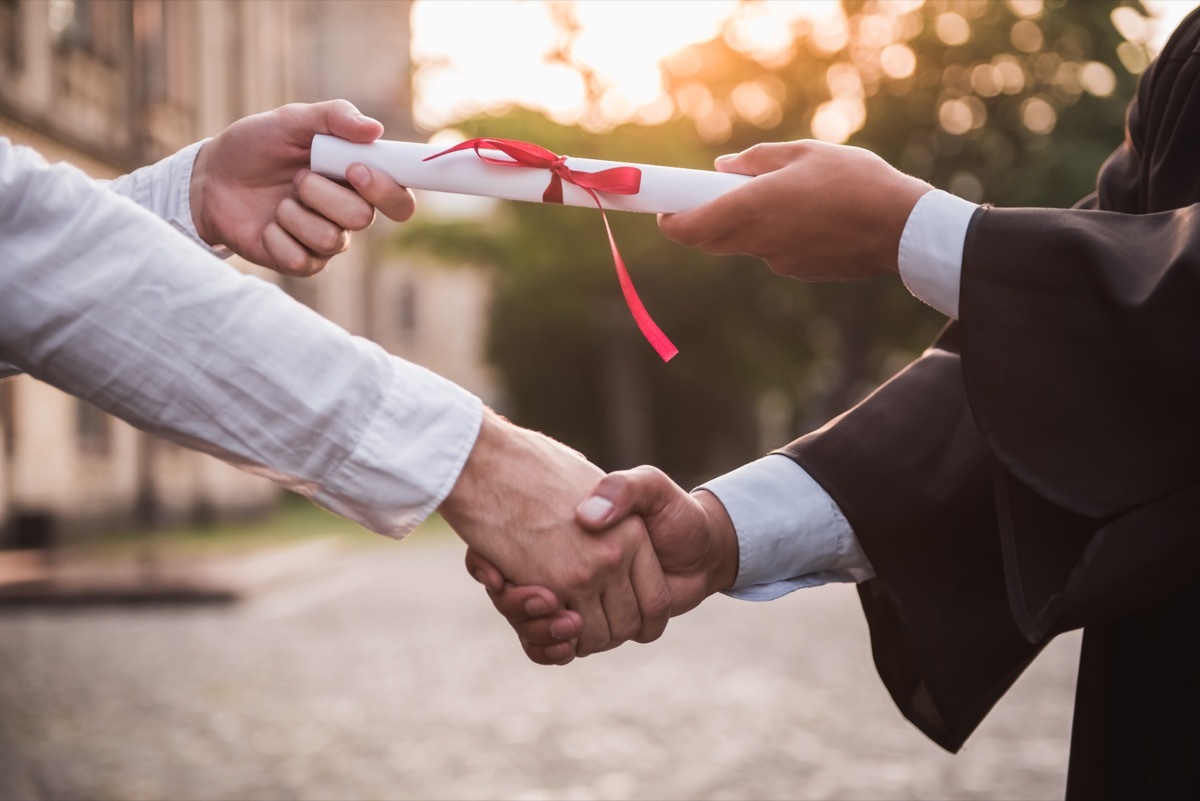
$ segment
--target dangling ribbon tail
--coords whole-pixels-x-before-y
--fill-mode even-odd
[[[638,296],[616,243],[597,191],[618,194],[637,194],[640,190],[641,170],[630,166],[616,167],[596,172],[576,171],[566,165],[567,159],[535,144],[513,140],[478,138],[466,141],[423,159],[428,161],[456,151],[473,150],[481,161],[495,166],[546,169],[551,173],[550,182],[543,194],[543,202],[561,204],[563,200],[562,181],[572,184],[586,191],[601,212],[621,290],[628,307],[639,329],[663,361],[670,361],[679,351],[653,320]],[[510,159],[499,159],[483,154],[484,149],[500,151]]]

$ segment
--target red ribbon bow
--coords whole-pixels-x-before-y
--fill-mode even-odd
[[[481,161],[495,166],[547,169],[551,174],[550,182],[543,194],[543,202],[561,204],[563,200],[562,182],[566,182],[582,188],[595,202],[602,215],[619,281],[626,302],[641,332],[663,360],[668,361],[677,354],[678,350],[652,319],[637,294],[616,244],[602,204],[596,192],[631,195],[640,192],[641,171],[635,167],[623,166],[592,172],[574,170],[566,165],[567,158],[534,144],[512,140],[484,138],[476,138],[461,143],[424,159],[426,161],[457,151],[474,150]],[[483,149],[500,151],[509,156],[511,160],[494,158],[483,153]]]

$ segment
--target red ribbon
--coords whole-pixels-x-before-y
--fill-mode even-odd
[[[561,204],[563,200],[562,182],[566,182],[582,188],[595,202],[602,215],[619,281],[626,302],[641,332],[663,360],[668,361],[677,354],[678,350],[652,319],[638,296],[616,244],[603,206],[596,192],[631,195],[640,192],[641,171],[635,167],[623,166],[592,172],[574,170],[566,165],[567,158],[534,144],[512,140],[484,138],[476,138],[461,143],[424,159],[426,161],[457,151],[474,150],[479,159],[488,164],[507,167],[547,169],[551,174],[550,182],[543,194],[543,202]],[[483,149],[499,151],[509,156],[511,160],[494,158],[483,153]]]

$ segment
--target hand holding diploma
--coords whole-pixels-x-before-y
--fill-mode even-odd
[[[376,208],[397,222],[407,220],[415,210],[411,193],[387,179],[386,175],[359,165],[348,176],[353,189],[338,184],[308,170],[308,148],[314,134],[332,132],[356,142],[370,142],[382,134],[382,124],[361,114],[345,99],[312,104],[293,104],[238,120],[202,146],[195,159],[188,191],[196,232],[208,245],[223,247],[252,262],[292,276],[308,276],[321,270],[333,256],[349,247],[351,233],[370,226]]]
[[[860,279],[898,270],[897,257],[901,234],[916,202],[933,186],[899,172],[869,150],[805,140],[792,142],[759,144],[739,154],[718,158],[716,165],[719,171],[755,176],[751,181],[693,210],[662,216],[660,226],[667,238],[720,255],[747,254],[763,259],[774,273],[806,281]]]

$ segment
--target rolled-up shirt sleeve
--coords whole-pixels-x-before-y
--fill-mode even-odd
[[[0,141],[0,359],[142,428],[265,476],[378,533],[402,537],[437,507],[453,487],[478,434],[483,408],[478,398],[425,369],[391,356],[372,342],[352,336],[266,282],[239,273],[187,240],[179,229],[66,165],[49,166],[35,152]]]

